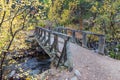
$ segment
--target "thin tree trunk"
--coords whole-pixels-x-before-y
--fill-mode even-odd
[[[4,11],[2,19],[0,23],[0,27],[1,27],[5,17],[6,13],[6,11]]]
[[[4,11],[2,19],[0,23],[0,29],[2,25],[3,24],[6,13],[6,11]],[[1,33],[1,28],[0,31]]]
[[[79,12],[80,11],[79,13],[80,17],[79,22],[80,26],[80,30],[83,30],[83,10],[81,4],[79,10],[80,8]]]
[[[3,52],[1,53],[3,56],[3,58],[1,58],[0,71],[0,80],[2,80],[3,76],[2,77],[3,73],[3,67],[2,67],[6,56],[7,52]]]
[[[79,21],[80,25],[80,30],[83,30],[83,19],[81,15],[80,16],[80,23]]]

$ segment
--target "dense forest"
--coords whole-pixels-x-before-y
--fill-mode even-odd
[[[25,42],[25,36],[28,34],[25,32],[29,31],[34,30],[36,26],[45,27],[62,27],[73,28],[73,29],[89,31],[105,35],[107,47],[105,52],[112,57],[118,59],[120,59],[120,0],[0,0],[0,62],[1,60],[0,65],[0,78],[2,78],[3,72],[2,67],[3,69],[5,58],[6,60],[6,55],[10,53],[8,52],[12,52],[17,50],[29,48]],[[94,38],[93,41],[95,40]]]

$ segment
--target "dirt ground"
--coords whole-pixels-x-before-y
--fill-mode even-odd
[[[103,56],[94,52],[95,51],[88,50],[79,46],[78,46],[75,44],[71,43],[70,46],[72,48],[71,51],[73,58],[72,56],[73,64],[74,68],[72,72],[70,72],[65,69],[60,68],[56,70],[57,69],[53,68],[44,72],[45,73],[40,74],[40,77],[38,74],[37,78],[38,80],[42,80],[40,78],[41,75],[43,77],[44,74],[44,80],[120,80],[120,61],[118,60],[113,59],[107,56]]]

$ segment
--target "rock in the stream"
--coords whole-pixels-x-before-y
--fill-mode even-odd
[[[10,77],[14,77],[12,76],[17,72],[14,70],[8,75],[9,79]]]
[[[49,73],[49,70],[46,70],[46,71],[38,75],[36,75],[36,78],[39,80],[39,79],[42,80],[48,80],[46,79],[45,79]]]
[[[35,75],[40,73],[40,70],[33,70],[28,74],[33,75]]]
[[[70,79],[71,80],[77,80],[79,79],[75,76]]]
[[[22,62],[23,67],[27,67],[32,68],[36,67],[38,64],[38,60],[37,62],[36,58],[31,58],[33,59],[29,59],[27,62],[23,63]]]
[[[75,69],[77,70],[74,70],[74,75],[77,76],[78,79],[80,79],[81,75],[82,74],[78,71],[80,70]]]

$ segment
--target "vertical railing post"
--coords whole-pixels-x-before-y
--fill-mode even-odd
[[[38,36],[37,37],[39,40],[40,36],[39,33],[40,35],[40,30],[42,29],[38,28],[37,29],[37,32]]]
[[[34,34],[35,33],[36,35],[38,28],[38,26],[37,28],[36,26]]]
[[[58,28],[60,29],[60,33],[64,32],[63,31],[62,28]]]
[[[67,34],[67,29],[64,29],[64,33]]]
[[[46,31],[42,29],[40,30],[43,31],[40,41],[44,43],[44,41],[46,41],[45,37],[46,39]]]
[[[46,34],[46,31],[44,29],[44,41],[46,41],[46,36],[47,38]]]
[[[38,29],[38,39],[40,39],[41,35],[40,36],[41,32],[41,29]]]
[[[87,34],[84,32],[82,32],[82,46],[86,48],[87,48]]]
[[[34,34],[38,37],[38,27],[36,27],[35,30]]]
[[[51,27],[48,27],[48,30],[51,30]]]
[[[55,47],[54,48],[57,52],[58,50],[58,35],[54,35]]]
[[[59,51],[58,44],[58,35],[54,34],[54,40],[51,46],[50,51],[51,52],[54,48],[55,51]]]
[[[57,32],[60,32],[60,30],[61,29],[57,28]]]
[[[41,38],[43,34],[43,30],[40,29],[40,36]]]
[[[99,38],[99,42],[98,53],[103,54],[104,54],[105,42],[105,36],[104,35],[100,35]]]
[[[51,34],[52,33],[48,32],[48,41],[49,47],[51,44]]]
[[[68,67],[68,70],[71,71],[73,70],[73,66],[72,57],[70,49],[70,40],[69,42],[70,38],[71,37],[66,37],[68,38],[64,40],[64,44],[62,52],[60,57],[58,61],[57,68],[59,65],[61,61],[62,63],[63,64]]]
[[[67,58],[66,65],[68,65],[68,70],[71,71],[73,70],[73,67],[72,56],[70,49],[70,38],[68,37],[66,45],[66,52]]]
[[[75,37],[75,30],[72,30],[72,41],[75,43],[76,42]]]

